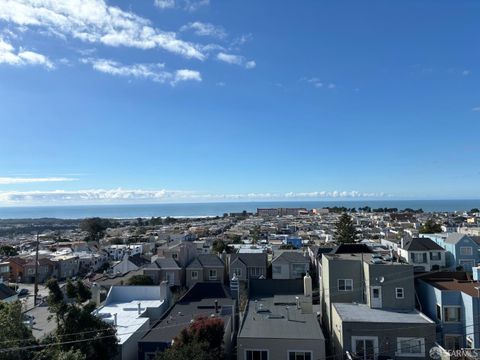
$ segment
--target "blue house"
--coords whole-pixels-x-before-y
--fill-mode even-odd
[[[284,239],[284,244],[288,245],[292,245],[294,248],[298,249],[302,247],[302,239],[300,238],[292,237],[288,237],[285,241]]]
[[[436,322],[437,343],[450,350],[465,348],[480,348],[480,325],[479,321],[480,309],[480,283],[477,276],[474,281],[468,279],[466,272],[445,272],[443,273],[432,273],[420,278],[416,283],[416,289],[420,305],[420,310],[431,319]]]
[[[470,236],[458,233],[442,233],[440,234],[421,234],[420,237],[426,237],[431,239],[446,250],[446,265],[450,270],[455,270],[459,267],[466,271],[472,271],[472,267],[475,267],[480,261],[480,245],[473,239]]]

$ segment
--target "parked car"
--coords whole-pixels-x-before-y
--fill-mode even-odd
[[[24,288],[18,290],[18,295],[20,296],[24,296],[28,295],[29,291],[28,289]]]

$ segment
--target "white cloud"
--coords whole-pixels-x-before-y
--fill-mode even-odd
[[[329,89],[335,89],[336,87],[337,86],[333,83],[330,83],[328,86]]]
[[[479,107],[475,107],[471,109],[473,110],[471,111],[480,112],[480,106]]]
[[[191,22],[181,27],[180,31],[185,31],[192,30],[196,35],[201,36],[209,36],[221,39],[225,38],[228,35],[223,27],[214,25],[210,23],[205,23],[197,21],[195,22]]]
[[[246,61],[245,57],[239,55],[229,54],[222,52],[221,52],[217,54],[217,59],[223,62],[230,64],[232,64],[245,67],[247,69],[251,69],[255,68],[256,64],[255,61],[251,60],[250,61]]]
[[[468,70],[463,70],[462,73],[462,75],[467,76],[471,73],[471,71],[467,69]]]
[[[45,67],[49,69],[53,69],[54,67],[53,63],[45,56],[36,52],[23,50],[17,51],[14,46],[7,42],[7,41],[0,37],[0,63],[19,66],[26,65],[40,65]]]
[[[201,81],[201,74],[197,71],[186,69],[177,70],[173,73],[166,70],[164,64],[159,63],[155,64],[139,64],[125,65],[115,61],[106,59],[96,59],[89,58],[80,60],[84,63],[91,64],[94,69],[100,72],[116,76],[127,77],[131,77],[141,79],[146,79],[160,83],[165,83],[169,82],[172,86],[181,81]]]
[[[0,192],[0,203],[9,205],[22,204],[88,203],[142,202],[146,203],[151,202],[173,202],[239,200],[256,200],[275,199],[279,200],[306,199],[365,198],[379,198],[387,196],[387,194],[381,193],[373,193],[353,191],[326,191],[304,192],[270,193],[211,194],[198,192],[160,189],[161,190],[127,189],[118,188],[116,189],[97,189],[75,190],[23,191],[8,191]]]
[[[175,0],[155,0],[154,3],[155,6],[161,9],[165,9],[174,8],[175,6]]]
[[[196,81],[200,82],[202,81],[201,74],[197,71],[186,69],[180,69],[175,72],[175,75],[173,83],[174,84],[178,82],[185,81]]]
[[[169,52],[188,58],[205,59],[205,55],[200,50],[198,45],[178,39],[175,33],[163,31],[153,26],[150,21],[131,12],[125,11],[117,7],[107,5],[104,0],[1,0],[0,5],[0,20],[18,25],[36,28],[58,34],[68,35],[87,43],[99,43],[113,47],[123,46],[144,49],[161,48]]]
[[[54,177],[34,178],[12,177],[0,177],[0,185],[8,185],[23,184],[32,183],[55,182],[60,182],[75,181],[78,180],[74,178],[62,177]]]
[[[210,4],[210,0],[184,0],[184,9],[191,12],[195,11],[201,8],[202,7],[208,6]]]

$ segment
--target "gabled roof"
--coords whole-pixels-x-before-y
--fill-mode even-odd
[[[223,262],[217,255],[213,254],[200,254],[197,258],[192,261],[187,267],[188,268],[195,268],[224,267],[224,263]]]
[[[445,240],[445,243],[453,244],[457,244],[459,241],[465,237],[469,237],[467,235],[458,233],[449,233]]]
[[[2,283],[0,283],[0,300],[3,300],[11,297],[17,294],[16,293],[16,292],[4,284]]]
[[[288,262],[295,263],[308,263],[309,259],[305,257],[302,253],[295,251],[284,251],[279,255],[272,260],[272,263],[280,259],[281,259]]]
[[[181,269],[175,259],[174,259],[170,257],[165,257],[167,258],[157,258],[152,264],[148,266],[148,268],[152,269],[176,269],[180,270]]]
[[[428,251],[435,250],[440,251],[444,251],[446,250],[429,238],[414,238],[405,243],[403,249],[409,251]]]
[[[129,261],[138,267],[140,267],[144,265],[149,263],[149,261],[138,254],[130,256],[128,258]]]
[[[248,267],[266,267],[267,265],[267,254],[265,253],[239,253],[237,254],[231,254],[230,257],[230,264],[237,260],[240,261]]]

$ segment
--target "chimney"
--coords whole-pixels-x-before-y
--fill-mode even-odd
[[[297,309],[300,309],[300,304],[299,297],[297,296],[295,296],[296,301],[296,305]]]
[[[304,296],[310,298],[310,301],[312,301],[312,280],[308,272],[307,272],[305,276],[304,277]]]
[[[115,313],[113,314],[114,318],[114,325],[116,328],[117,324],[117,313]]]
[[[138,306],[138,313],[140,316],[141,312],[141,304],[139,301]]]
[[[287,317],[287,321],[290,321],[290,317],[289,308],[290,307],[286,306]]]
[[[215,308],[215,313],[218,314],[219,310],[218,301],[217,298],[214,302]]]
[[[92,297],[92,299],[97,307],[101,306],[100,305],[100,288],[98,284],[97,283],[93,283],[91,287]]]

